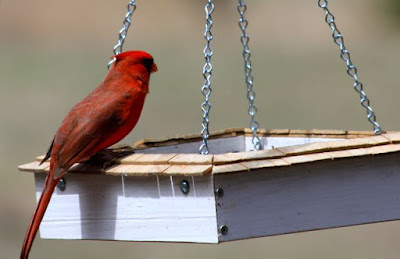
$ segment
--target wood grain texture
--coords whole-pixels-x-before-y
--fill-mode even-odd
[[[261,143],[264,150],[249,152],[254,149],[250,129],[230,129],[214,133],[214,138],[208,142],[212,154],[204,156],[197,153],[201,141],[192,142],[196,135],[189,135],[163,139],[159,143],[155,141],[151,142],[154,147],[137,150],[132,154],[115,160],[115,165],[104,172],[99,164],[88,163],[75,165],[70,171],[80,173],[96,173],[114,175],[152,175],[156,174],[181,175],[196,175],[212,173],[222,174],[220,173],[242,172],[255,169],[286,166],[304,163],[312,163],[317,161],[386,154],[387,153],[400,152],[400,132],[391,132],[377,136],[371,135],[371,132],[354,132],[335,130],[259,130]],[[39,161],[19,166],[20,171],[45,172],[48,168],[48,162],[39,167]],[[353,136],[364,136],[358,139]]]
[[[282,159],[268,159],[266,160],[261,160],[249,161],[241,162],[241,164],[250,170],[251,168],[251,170],[263,168],[278,167],[282,166],[286,166],[290,165],[289,163]]]
[[[120,165],[114,166],[106,170],[106,174],[111,175],[119,176],[123,175],[128,176],[145,176],[154,175],[158,174],[159,175],[165,172],[165,171],[171,166],[167,164],[163,164],[143,165],[139,164],[137,165]]]
[[[249,171],[249,168],[244,165],[241,163],[232,163],[234,164],[217,165],[213,166],[212,171],[213,174],[225,173],[230,172],[228,173],[238,172]]]
[[[212,165],[170,165],[163,173],[163,174],[180,175],[192,175],[194,176],[207,174],[211,173],[212,169]]]
[[[332,135],[337,136],[343,136],[347,134],[348,133],[344,130],[327,130],[315,129],[311,129],[309,132],[309,134],[315,135],[332,136]]]
[[[49,170],[50,164],[49,162],[43,163],[41,166],[39,161],[35,161],[33,162],[17,166],[20,171],[33,172],[42,173],[50,171]]]
[[[193,165],[200,164],[212,164],[213,162],[214,155],[210,155],[192,154],[179,154],[177,155],[168,161],[170,165],[178,165],[191,164],[189,165],[195,164]]]
[[[138,153],[133,154],[129,155],[117,160],[119,163],[124,164],[130,164],[137,159],[143,155],[144,154]]]
[[[381,135],[388,139],[391,143],[400,143],[400,133],[398,132],[394,133],[390,133]]]
[[[167,154],[143,154],[136,159],[131,162],[133,164],[153,164],[151,165],[160,164],[168,164],[168,161],[177,155],[174,153],[169,153]]]
[[[272,149],[268,150],[265,150],[248,152],[230,153],[229,153],[214,155],[214,159],[213,163],[214,165],[223,164],[242,161],[271,158],[280,157],[284,156],[285,154],[276,149]]]
[[[140,149],[136,152],[140,153],[151,154],[164,154],[168,153],[189,154],[198,154],[200,145],[201,145],[201,140],[194,142],[188,141],[184,140],[184,141],[171,144],[172,145],[166,145],[155,147],[151,147],[143,149]],[[212,150],[212,154],[221,154],[231,152],[241,152],[245,151],[244,139],[242,135],[238,137],[233,137],[218,139],[210,139],[208,143],[209,149]]]
[[[311,162],[323,160],[332,160],[332,157],[329,156],[323,153],[319,153],[315,154],[308,154],[304,155],[292,156],[281,158],[289,165]]]
[[[220,235],[220,242],[247,238],[265,236],[345,226],[400,219],[400,162],[400,153],[394,153],[379,156],[363,157],[333,161],[328,160],[316,162],[311,164],[301,164],[288,167],[276,168],[265,168],[240,174],[215,174],[215,186],[224,190],[224,196],[217,199],[217,208],[218,226],[227,225],[229,230],[227,235]]]

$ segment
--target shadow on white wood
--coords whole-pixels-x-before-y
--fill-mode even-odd
[[[67,187],[65,191],[56,190],[53,196],[40,228],[41,238],[122,240],[131,241],[156,241],[197,242],[214,243],[218,242],[214,192],[213,187],[213,181],[211,176],[185,177],[119,177],[94,174],[75,174],[71,173],[66,176]],[[41,174],[35,174],[37,199],[41,192],[45,176]],[[180,182],[184,179],[190,181],[190,190],[187,195],[183,194],[179,187]]]
[[[323,161],[280,168],[271,168],[256,170],[247,173],[229,174],[220,174],[215,176],[215,187],[224,189],[224,196],[217,199],[217,214],[219,226],[225,225],[229,228],[228,234],[220,236],[220,241],[224,241],[305,231],[377,222],[400,219],[400,153],[395,154],[328,161]]]

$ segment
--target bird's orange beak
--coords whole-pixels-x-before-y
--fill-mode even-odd
[[[158,70],[158,69],[155,63],[153,63],[151,67],[150,72],[157,72]]]

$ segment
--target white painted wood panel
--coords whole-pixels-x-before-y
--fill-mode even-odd
[[[241,173],[221,174],[215,175],[215,187],[224,189],[224,196],[217,199],[217,214],[219,226],[228,225],[228,234],[220,236],[220,241],[224,241],[297,232],[400,219],[400,153],[395,153],[390,155],[372,156],[331,161],[324,161],[281,168],[267,168],[249,172]]]
[[[344,138],[328,138],[306,137],[261,137],[260,139],[263,149],[264,150],[282,147],[297,145],[308,144],[318,142],[325,142],[337,140],[341,140]],[[245,151],[253,151],[254,147],[252,143],[252,137],[248,136],[249,137],[245,137]]]
[[[70,174],[66,175],[67,187],[64,192],[57,189],[53,196],[40,228],[40,234],[42,238],[59,239],[90,239],[140,241],[202,242],[207,243],[218,243],[217,232],[215,202],[212,176],[180,177],[157,177],[153,176],[143,177],[121,177],[93,174]],[[39,199],[45,176],[41,174],[35,174],[37,200]],[[187,195],[183,194],[179,188],[179,184],[183,178],[190,182],[190,190]]]
[[[209,149],[211,154],[220,154],[232,152],[243,152],[255,150],[252,143],[252,137],[238,136],[236,137],[225,138],[219,139],[212,139],[208,141]],[[324,142],[336,140],[341,140],[341,138],[331,138],[297,137],[262,137],[260,139],[264,149],[270,149],[280,147],[284,147],[288,146],[295,145],[307,144],[317,142]],[[177,145],[165,146],[158,147],[154,148],[142,149],[137,152],[139,153],[164,154],[167,153],[189,153],[198,154],[198,152],[201,142],[192,142],[190,143],[185,143]]]

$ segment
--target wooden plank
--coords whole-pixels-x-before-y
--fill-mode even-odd
[[[210,173],[212,169],[212,165],[171,165],[162,173],[164,174],[177,175],[190,175],[194,176],[208,174]]]
[[[399,152],[400,150],[400,144],[390,144],[392,145],[388,145],[378,146],[366,148],[369,153],[374,155],[390,153],[395,152]]]
[[[273,167],[286,166],[291,165],[283,159],[267,159],[265,160],[261,160],[249,161],[241,162],[241,164],[249,169],[254,170],[254,169],[265,168]]]
[[[297,155],[316,152],[322,152],[327,151],[334,146],[338,146],[334,144],[332,145],[333,142],[328,142],[328,144],[320,142],[317,143],[315,143],[300,145],[292,145],[284,147],[279,147],[278,150],[288,156],[291,155]]]
[[[289,135],[300,135],[302,137],[308,135],[310,135],[310,130],[298,129],[290,129],[289,131]]]
[[[349,154],[350,153],[354,156],[359,156],[374,155],[390,153],[395,152],[399,152],[400,150],[400,144],[390,144],[392,145],[387,145],[379,146],[364,148],[348,150]]]
[[[40,162],[44,159],[45,155],[39,155],[41,156],[37,156],[35,159],[35,161],[36,161]],[[50,157],[49,160],[47,161],[50,161]]]
[[[349,135],[355,135],[367,137],[368,136],[374,136],[374,135],[373,131],[362,131],[348,130],[347,133]]]
[[[346,150],[339,150],[341,151],[336,151],[324,152],[324,154],[325,154],[332,158],[332,159],[347,158],[352,157],[355,155],[351,153]]]
[[[323,160],[330,160],[333,158],[323,153],[319,153],[317,154],[309,154],[305,155],[291,156],[282,158],[286,163],[290,165],[295,164],[305,163]]]
[[[36,161],[34,162],[33,162],[25,164],[18,166],[18,169],[21,171],[34,172],[40,173],[44,172],[48,172],[49,171],[50,163],[48,162],[46,162],[41,165],[40,166],[40,162]]]
[[[240,172],[245,171],[249,171],[249,168],[240,163],[232,163],[234,164],[218,165],[214,165],[212,169],[212,173],[214,174],[225,173]]]
[[[150,164],[154,165],[157,164],[168,164],[168,161],[177,155],[175,154],[177,153],[170,153],[166,154],[140,154],[142,155],[132,161],[131,160],[131,164]]]
[[[382,136],[388,139],[391,143],[395,144],[400,143],[400,132],[398,132],[394,133],[382,134]]]
[[[230,129],[226,129],[225,132],[226,133],[237,133],[241,134],[239,133],[243,134],[245,131],[246,133],[247,128],[228,128]]]
[[[241,152],[245,151],[244,136],[238,136],[234,137],[219,139],[210,139],[208,143],[209,149],[211,154],[221,154],[231,152]],[[145,149],[141,149],[137,152],[148,154],[155,154],[153,153],[160,154],[174,153],[183,154],[195,154],[199,152],[199,148],[201,144],[201,140],[197,142],[192,142],[167,146],[154,147]]]
[[[269,135],[267,136],[272,135],[270,136],[275,135],[288,135],[289,133],[289,129],[268,129],[270,130],[266,130],[265,135]]]
[[[313,143],[305,145],[290,146],[279,148],[280,151],[288,155],[293,155],[302,154],[313,153],[337,150],[344,150],[356,148],[367,147],[377,145],[387,144],[390,143],[388,139],[382,136],[371,136],[373,137],[359,138],[333,141],[317,143]]]
[[[106,170],[106,174],[110,175],[119,176],[117,175],[134,176],[144,176],[151,175],[160,174],[164,173],[166,169],[170,167],[170,165],[165,164],[143,165],[134,165],[120,164],[122,165],[117,165],[110,168]]]
[[[344,130],[327,130],[315,129],[311,129],[309,132],[310,134],[315,135],[330,135],[341,136],[346,135],[347,132]]]
[[[358,157],[333,161],[328,160],[310,164],[301,164],[289,167],[273,168],[266,168],[238,174],[215,174],[215,187],[223,189],[224,193],[223,197],[217,198],[217,208],[218,226],[227,225],[228,233],[220,236],[220,242],[225,241],[313,230],[400,219],[400,162],[400,153],[393,153],[378,156]]]
[[[198,142],[202,140],[202,136],[199,134],[188,134],[184,135],[181,135],[163,138],[161,139],[146,139],[140,140],[134,144],[134,147],[138,149],[154,147],[168,146],[175,145],[179,145],[192,142]],[[209,135],[209,140],[218,139],[229,138],[244,135],[246,130],[242,128],[233,128],[229,129],[211,132]]]
[[[188,178],[191,187],[190,192],[186,195],[181,192],[179,188],[180,181],[186,178],[174,177],[115,177],[103,175],[70,174],[66,176],[67,187],[64,192],[56,189],[40,227],[40,237],[48,239],[81,239],[104,240],[139,241],[197,242],[206,243],[218,243],[213,180],[211,175]],[[43,174],[36,174],[35,178],[37,199],[39,199],[45,177]]]
[[[135,153],[130,155],[129,155],[117,160],[118,163],[125,164],[130,164],[144,154],[140,153]]]
[[[218,164],[222,164],[236,162],[249,160],[260,159],[279,157],[284,156],[285,154],[276,149],[271,149],[269,150],[253,151],[249,152],[229,153],[215,155],[214,158],[213,164],[218,165]]]
[[[168,161],[170,165],[171,164],[173,165],[192,164],[212,164],[214,155],[189,154],[179,154],[177,155]]]

